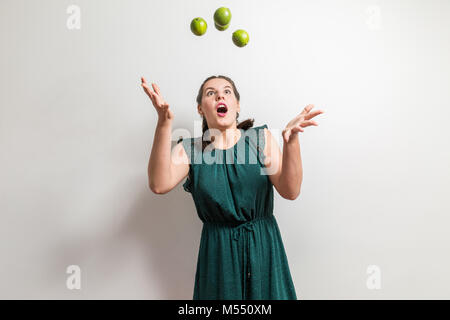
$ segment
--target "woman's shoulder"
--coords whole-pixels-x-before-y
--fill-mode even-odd
[[[267,124],[262,124],[262,125],[254,127],[252,128],[256,129],[259,129],[268,128]]]
[[[262,125],[250,127],[244,132],[245,136],[248,136],[250,141],[258,145],[260,145],[264,144],[265,136],[266,138],[266,133],[264,129],[268,129],[268,125],[266,124],[262,124]]]
[[[189,159],[190,163],[194,163],[196,158],[201,154],[202,146],[202,137],[180,137],[177,142],[177,144],[180,143],[183,147]]]
[[[255,126],[251,127],[244,131],[245,135],[252,136],[259,136],[259,135],[263,136],[264,134],[264,128],[267,129],[269,129],[268,128],[267,124],[261,124],[263,125]]]
[[[253,126],[251,127],[244,131],[259,131],[259,130],[264,128],[268,128],[267,124],[263,124],[258,126]]]

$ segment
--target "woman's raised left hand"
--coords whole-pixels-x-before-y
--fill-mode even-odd
[[[314,106],[315,105],[311,104],[305,107],[299,115],[298,115],[289,122],[286,127],[282,132],[283,139],[285,143],[288,143],[294,135],[295,136],[298,132],[304,132],[304,128],[311,125],[318,126],[317,122],[311,119],[316,116],[324,112],[323,110],[319,110],[311,111]]]

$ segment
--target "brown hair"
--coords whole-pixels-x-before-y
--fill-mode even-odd
[[[211,76],[204,80],[199,90],[196,100],[197,104],[201,105],[202,98],[203,94],[203,89],[206,82],[211,79],[217,78],[221,78],[227,80],[232,86],[234,94],[238,101],[240,101],[240,95],[233,81],[229,77],[221,75],[216,76]],[[202,130],[203,131],[202,136],[202,152],[211,142],[209,141],[205,141],[204,136],[205,132],[209,129],[207,123],[206,119],[207,118],[203,117]],[[250,118],[238,123],[236,128],[246,130],[252,127],[255,119]],[[239,116],[239,113],[237,113],[236,122]],[[214,136],[210,137],[213,141]]]

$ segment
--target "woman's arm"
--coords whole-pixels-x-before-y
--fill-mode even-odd
[[[265,129],[265,141],[267,141],[264,149],[265,159],[265,164],[270,180],[279,194],[284,198],[290,200],[294,200],[299,196],[303,176],[303,172],[298,135],[296,134],[289,143],[285,143],[283,147],[283,152],[282,154],[276,140],[269,130]]]
[[[269,167],[269,177],[272,183],[281,196],[286,199],[295,200],[300,193],[303,176],[303,171],[298,132],[304,132],[303,128],[312,125],[318,126],[317,122],[310,119],[325,111],[317,110],[310,112],[314,105],[307,105],[300,114],[290,121],[282,133],[284,143],[282,154],[275,139],[269,130],[265,130],[266,139],[267,142],[264,153],[268,155],[267,164]]]
[[[183,149],[181,145],[175,146],[175,159],[177,164],[172,164],[171,149],[171,137],[172,123],[174,116],[167,103],[164,99],[158,86],[152,82],[153,91],[147,84],[143,76],[141,79],[143,88],[151,100],[158,114],[158,120],[153,141],[153,144],[148,165],[148,175],[149,187],[154,193],[161,194],[170,191],[188,172],[189,166],[186,161],[187,156]],[[184,161],[179,161],[181,159]]]
[[[171,162],[171,134],[172,124],[158,121],[156,128],[151,152],[148,165],[148,176],[150,189],[155,193],[162,193],[166,188],[166,184],[171,181],[171,172],[170,168]]]
[[[282,168],[281,173],[279,179],[279,183],[285,194],[287,199],[294,200],[297,198],[300,193],[301,185],[303,177],[303,172],[300,148],[298,133],[294,133],[288,143],[284,143],[283,147],[282,160]]]

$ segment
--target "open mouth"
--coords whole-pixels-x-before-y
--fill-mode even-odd
[[[220,105],[217,109],[217,111],[218,115],[223,117],[224,116],[225,116],[228,110],[228,108],[224,105]]]

